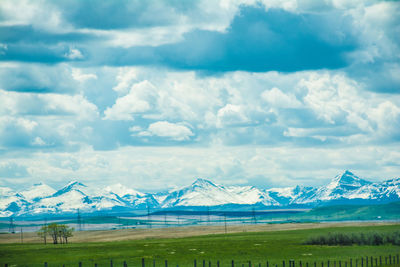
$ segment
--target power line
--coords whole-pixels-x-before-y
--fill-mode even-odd
[[[13,234],[15,233],[15,226],[13,218],[14,217],[10,217],[9,222],[9,232]]]
[[[255,211],[254,207],[253,206],[252,211],[253,223],[256,224],[257,223]]]
[[[79,209],[78,210],[77,219],[78,231],[82,231],[82,221]]]

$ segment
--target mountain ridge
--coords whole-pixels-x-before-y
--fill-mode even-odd
[[[396,178],[374,183],[360,178],[347,170],[333,178],[330,182],[323,186],[319,187],[294,186],[292,187],[261,189],[254,186],[226,186],[217,184],[207,179],[199,178],[189,185],[180,188],[158,193],[144,193],[120,184],[110,185],[104,188],[91,188],[76,180],[71,181],[57,191],[44,183],[35,184],[28,189],[19,192],[6,187],[0,187],[0,217],[48,214],[62,214],[73,213],[78,210],[89,213],[93,212],[126,210],[165,209],[191,207],[221,207],[234,205],[290,208],[296,206],[316,207],[329,205],[333,203],[356,204],[364,202],[373,203],[386,203],[400,200],[400,178]]]

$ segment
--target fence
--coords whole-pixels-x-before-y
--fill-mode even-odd
[[[267,260],[263,262],[253,263],[252,261],[248,261],[245,263],[241,261],[237,262],[233,260],[229,262],[224,261],[223,265],[221,261],[217,260],[213,262],[204,260],[198,261],[193,259],[193,265],[189,264],[182,264],[181,267],[186,267],[190,266],[197,267],[219,267],[223,266],[240,267],[369,267],[392,266],[398,266],[400,267],[399,254],[394,255],[378,256],[370,256],[354,258],[350,258],[349,260],[336,260],[314,261],[305,261],[289,259],[290,260],[283,260],[278,263],[276,262],[271,262]],[[160,261],[156,262],[156,260],[145,260],[143,257],[140,262],[130,265],[136,267],[175,267],[175,265],[169,265],[168,260]],[[121,266],[114,263],[111,259],[108,266],[113,267]],[[98,263],[93,263],[84,267],[98,267]],[[121,265],[124,267],[128,267],[127,261],[123,261]],[[82,262],[78,262],[75,266],[79,267],[83,267]],[[48,267],[48,263],[44,261],[44,267]],[[5,264],[4,267],[11,267],[11,265]],[[65,267],[64,263],[61,267]],[[180,266],[178,263],[176,267]]]

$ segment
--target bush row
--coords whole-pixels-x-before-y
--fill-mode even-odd
[[[386,244],[399,245],[400,247],[400,231],[394,231],[396,232],[376,233],[378,232],[364,233],[329,233],[325,235],[314,236],[306,240],[305,244],[312,245],[351,245],[355,244],[360,245],[382,245]]]

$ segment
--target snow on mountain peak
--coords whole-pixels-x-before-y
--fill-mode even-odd
[[[205,179],[199,178],[195,180],[192,184],[192,186],[207,187],[216,187],[216,185],[210,181]]]
[[[144,194],[140,192],[133,189],[127,187],[119,183],[113,185],[105,187],[105,191],[111,193],[113,193],[121,197],[128,196],[128,195],[139,196],[143,196]]]
[[[27,190],[23,191],[20,193],[26,200],[31,201],[39,198],[43,198],[54,194],[56,191],[56,190],[49,186],[41,182],[35,184]]]
[[[69,183],[62,188],[56,192],[55,192],[53,196],[58,196],[64,194],[73,190],[79,191],[79,192],[83,193],[82,190],[82,189],[87,188],[87,186],[77,181],[70,181]]]
[[[339,186],[350,187],[354,187],[354,188],[363,186],[369,184],[371,184],[371,182],[364,180],[358,177],[351,172],[347,170],[342,173],[343,174],[338,175],[334,178],[330,184],[331,185],[335,187]]]
[[[393,179],[374,183],[361,179],[349,171],[345,171],[334,177],[327,185],[320,187],[309,187],[299,186],[283,188],[273,188],[262,190],[253,186],[225,186],[214,183],[208,180],[199,178],[188,186],[159,193],[142,193],[120,184],[116,184],[102,188],[89,187],[77,181],[72,181],[57,191],[43,183],[37,183],[29,189],[24,191],[14,191],[10,188],[0,187],[0,216],[49,213],[67,213],[75,212],[79,209],[83,212],[91,212],[99,210],[108,210],[121,207],[125,209],[162,208],[169,208],[187,206],[193,207],[226,205],[226,204],[249,205],[279,206],[306,205],[311,207],[334,201],[351,201],[355,203],[361,200],[375,201],[380,202],[400,201],[400,178]]]

